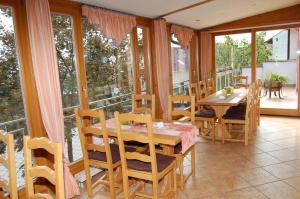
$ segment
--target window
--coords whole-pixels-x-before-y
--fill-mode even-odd
[[[172,63],[172,67],[173,87],[173,94],[175,95],[188,94],[188,87],[190,80],[190,55],[189,48],[182,48],[177,38],[173,33],[171,36],[171,47]]]
[[[64,110],[64,114],[65,136],[66,138],[65,153],[71,162],[78,160],[83,157],[82,155],[79,137],[76,127],[74,109],[80,106],[77,73],[75,59],[75,52],[74,47],[73,34],[72,17],[67,15],[60,14],[52,14],[52,21],[54,36],[56,47],[58,65],[59,69],[59,73],[63,106]]]
[[[131,45],[131,36],[129,33],[119,46],[114,45],[114,41],[103,36],[100,31],[88,23],[86,19],[83,19],[83,28],[84,40],[83,38],[85,53],[85,61],[87,74],[88,91],[88,95],[91,109],[102,109],[105,111],[108,118],[113,117],[114,111],[125,112],[131,111],[131,94],[132,96],[134,82],[133,77],[133,67]]]
[[[251,33],[242,33],[244,34],[224,35],[215,37],[216,55],[216,86],[217,90],[220,90],[231,85],[231,80],[233,75],[241,75],[248,76],[248,83],[251,83]]]
[[[141,93],[145,93],[150,94],[152,93],[151,74],[151,67],[149,51],[150,51],[149,46],[149,28],[140,26],[141,27],[137,27],[138,48],[138,57],[139,65],[138,76],[140,83],[140,89]]]
[[[13,10],[8,7],[4,7],[0,6],[0,97],[0,128],[6,131],[14,134],[15,142],[15,151],[17,174],[17,182],[19,187],[24,185],[24,169],[23,165],[24,161],[22,149],[23,147],[23,135],[28,133],[25,110],[23,101],[22,88],[20,76],[20,66],[18,62],[17,46],[16,44],[14,24],[13,17]],[[0,175],[8,178],[8,173],[5,168],[0,167]],[[0,154],[6,153],[6,149],[2,143],[0,143]]]

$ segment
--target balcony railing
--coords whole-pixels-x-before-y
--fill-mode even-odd
[[[232,85],[232,77],[241,74],[241,71],[238,69],[234,69],[231,67],[226,67],[224,68],[218,68],[217,72],[216,73],[216,89],[219,90],[223,89],[224,88]]]

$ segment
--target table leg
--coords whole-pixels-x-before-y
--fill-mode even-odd
[[[175,179],[173,179],[173,175],[171,171],[170,174],[169,174],[166,176],[161,189],[161,193],[165,193],[164,192],[171,189],[173,180],[177,180]],[[169,155],[173,155],[174,153],[174,146],[166,145],[162,145],[163,151],[164,154]]]
[[[222,124],[221,120],[222,122],[222,117],[226,112],[229,108],[231,106],[212,106],[215,111],[215,113],[218,119],[217,128],[216,134],[218,138],[222,138],[222,132],[223,128]],[[225,135],[226,137],[231,135]]]

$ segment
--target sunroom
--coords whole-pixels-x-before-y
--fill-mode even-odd
[[[0,0],[0,198],[156,198],[252,198],[300,198],[300,121],[299,95],[300,77],[300,0],[157,0]]]

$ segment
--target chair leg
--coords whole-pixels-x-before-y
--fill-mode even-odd
[[[216,133],[216,126],[215,122],[212,122],[212,133],[213,139],[213,143],[215,143]]]
[[[245,146],[248,146],[249,138],[249,131],[247,127],[245,125],[246,130],[245,128]]]
[[[177,191],[177,167],[175,166],[173,170],[173,190],[175,194]]]
[[[86,185],[88,196],[91,197],[92,195],[92,181],[90,173],[90,168],[88,164],[85,164],[85,169],[86,181]]]
[[[158,186],[158,181],[157,180],[153,180],[153,199],[158,199],[158,191],[159,193]]]
[[[183,163],[184,160],[181,156],[179,159],[179,163],[180,177],[180,188],[183,189],[184,183],[184,164],[183,166],[184,161]]]
[[[124,198],[126,199],[130,199],[129,191],[129,187],[128,176],[125,175],[122,169],[123,177],[123,184]]]
[[[222,130],[222,142],[224,145],[225,141],[225,135],[227,132],[227,125],[224,123],[221,124],[223,128],[221,128],[225,130]]]
[[[196,161],[195,157],[196,159],[195,146],[193,146],[191,150],[191,171],[192,169],[191,173],[192,171],[192,176],[195,177],[196,172],[195,171],[195,167]]]
[[[112,199],[115,199],[116,197],[115,189],[114,184],[115,186],[114,180],[114,176],[113,169],[111,168],[108,169],[109,184],[110,194]]]

